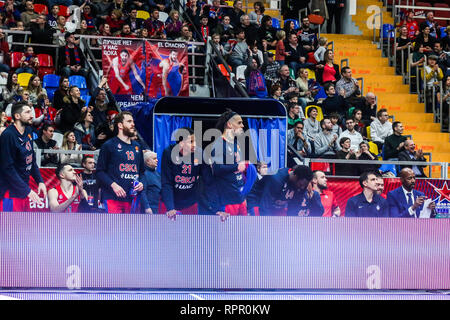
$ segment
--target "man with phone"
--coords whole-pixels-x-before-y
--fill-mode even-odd
[[[387,200],[389,205],[389,216],[392,217],[415,218],[419,218],[420,214],[424,207],[424,203],[427,198],[424,193],[414,189],[416,178],[414,171],[410,168],[403,168],[400,173],[400,178],[402,185],[398,188],[389,192],[387,196]],[[432,210],[431,218],[436,215],[435,208],[435,202],[428,203],[428,209]]]

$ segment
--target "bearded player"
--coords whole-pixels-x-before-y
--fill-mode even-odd
[[[118,133],[116,137],[112,138],[103,144],[100,151],[97,166],[97,178],[102,189],[106,210],[110,213],[131,213],[132,204],[139,203],[135,195],[142,191],[144,187],[141,181],[143,178],[145,169],[142,151],[140,144],[132,139],[136,133],[133,117],[131,113],[126,111],[118,114],[114,120],[114,130]]]
[[[71,165],[65,164],[60,164],[55,171],[56,176],[60,180],[60,184],[48,192],[49,205],[51,212],[64,212],[68,213],[85,212],[89,212],[89,205],[87,201],[87,193],[83,188],[83,182],[81,177],[76,174],[74,169]]]
[[[30,204],[34,205],[43,205],[42,201],[38,195],[42,195],[47,198],[47,190],[37,165],[34,151],[32,145],[32,131],[31,126],[33,118],[32,114],[32,110],[28,104],[23,102],[17,102],[12,106],[11,113],[14,123],[6,128],[0,137],[0,149],[1,173],[2,187],[10,192],[8,197],[12,202],[12,210],[20,212],[30,211]],[[38,194],[29,187],[29,179],[31,175],[38,185]]]
[[[178,62],[177,53],[176,51],[171,51],[167,59],[160,60],[153,58],[150,62],[150,84],[148,94],[151,97],[174,96],[178,96],[183,84],[183,78],[181,74],[185,71],[184,65]]]
[[[145,85],[141,78],[139,74],[135,63],[134,62],[134,55],[142,48],[138,48],[131,56],[129,51],[125,49],[121,50],[119,57],[112,58],[111,66],[112,70],[111,74],[110,87],[113,93],[119,95],[129,95],[133,94],[133,90],[131,81],[130,76],[130,69],[133,73],[135,78],[140,85],[145,89]]]

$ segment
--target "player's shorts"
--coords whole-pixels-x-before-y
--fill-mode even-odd
[[[176,209],[179,214],[186,215],[197,215],[198,213],[198,205],[199,204],[195,203],[194,204],[186,208],[178,209]],[[160,202],[159,213],[164,214],[168,211],[164,203],[162,201]]]
[[[31,211],[30,208],[30,201],[28,197],[24,198],[9,198],[9,202],[7,198],[3,199],[3,203],[4,211],[23,212],[27,212]],[[5,210],[8,209],[8,206],[10,210]]]
[[[239,204],[232,204],[226,205],[223,211],[233,216],[241,215],[246,216],[247,214],[247,208],[246,201],[243,202]]]
[[[104,202],[105,208],[108,213],[114,214],[118,214],[123,213],[130,214],[131,212],[131,202],[112,200],[107,200],[105,201]]]

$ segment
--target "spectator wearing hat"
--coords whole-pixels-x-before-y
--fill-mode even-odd
[[[278,77],[278,73],[280,69],[280,64],[279,62],[274,60],[274,54],[271,52],[265,51],[263,52],[264,62],[261,69],[267,82],[268,87],[270,87],[274,80]]]
[[[88,74],[88,71],[85,67],[85,59],[81,49],[75,44],[76,42],[75,37],[73,33],[67,32],[65,36],[66,45],[59,48],[59,64],[61,76],[68,77],[74,75],[80,75],[87,78]]]

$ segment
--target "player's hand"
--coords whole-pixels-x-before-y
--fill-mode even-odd
[[[39,183],[38,188],[38,195],[41,195],[41,192],[45,199],[47,196],[47,189],[45,184],[43,183]]]
[[[134,191],[141,192],[143,189],[143,183],[141,182],[140,181],[136,187],[134,187]]]
[[[32,204],[42,205],[43,204],[40,198],[37,193],[32,190],[31,190],[29,194],[27,196],[30,200]]]
[[[221,222],[225,222],[230,215],[230,214],[225,212],[220,211],[216,213],[216,214],[220,216],[220,218]]]
[[[166,214],[169,219],[175,221],[176,219],[176,215],[177,211],[174,209],[171,210],[166,213]]]
[[[244,162],[240,162],[238,165],[238,171],[242,173],[243,172],[246,170],[246,163]]]
[[[153,212],[151,208],[147,208],[149,209],[145,209],[145,213],[148,214],[153,214]]]
[[[119,185],[116,183],[114,181],[111,185],[111,187],[113,190],[116,196],[120,198],[125,198],[127,195],[123,188]]]
[[[83,181],[81,175],[75,175],[75,180],[76,184],[80,190],[83,190]]]
[[[129,86],[126,84],[124,84],[124,88],[127,92],[129,90]]]

